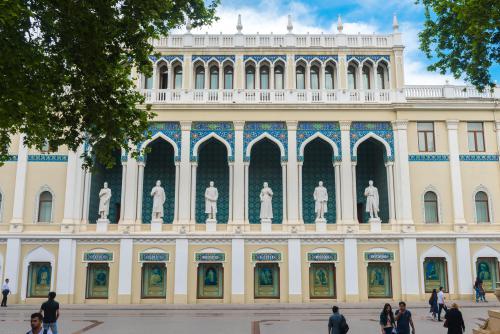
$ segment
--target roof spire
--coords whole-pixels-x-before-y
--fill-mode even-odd
[[[241,20],[241,14],[238,14],[238,19],[236,27],[239,34],[240,32],[240,35],[243,28]]]
[[[292,33],[293,27],[292,21],[292,17],[289,13],[288,17],[288,21],[287,26],[288,33]]]
[[[337,28],[339,33],[342,33],[343,29],[343,25],[340,13],[338,16],[337,24]]]
[[[399,26],[398,20],[395,12],[393,15],[393,28],[394,32],[398,32]]]

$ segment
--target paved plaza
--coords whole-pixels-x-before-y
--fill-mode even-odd
[[[330,314],[329,305],[194,305],[177,307],[172,305],[108,306],[62,306],[62,318],[60,324],[60,334],[126,334],[131,333],[151,334],[155,333],[170,334],[232,334],[236,333],[247,334],[326,334],[326,320]],[[350,325],[350,333],[357,334],[379,333],[378,320],[379,309],[384,302],[379,303],[339,304]],[[29,314],[37,309],[26,305],[14,306],[0,310],[0,334],[13,334],[26,333],[29,328]],[[427,307],[424,303],[408,304],[415,318],[417,333],[433,334],[446,333],[443,324],[430,320]],[[462,302],[462,311],[464,315],[468,334],[487,317],[488,308],[500,308],[500,303],[476,304]]]

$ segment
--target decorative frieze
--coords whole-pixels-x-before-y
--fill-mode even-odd
[[[191,150],[190,155],[190,160],[193,162],[197,161],[198,156],[198,152],[195,151],[198,142],[207,138],[211,136],[217,139],[225,141],[224,145],[225,144],[229,145],[230,149],[228,149],[228,157],[229,161],[234,161],[234,147],[235,149],[234,131],[233,122],[193,122],[192,125],[190,141],[190,146]]]
[[[287,126],[285,122],[246,122],[244,129],[244,161],[250,161],[250,152],[247,152],[247,149],[250,143],[255,139],[266,134],[282,144],[282,148],[284,151],[284,155],[280,156],[282,161],[288,161],[287,141],[288,143],[288,133]]]
[[[342,153],[341,148],[341,136],[340,127],[338,122],[299,122],[297,130],[297,157],[298,161],[304,161],[304,154],[302,146],[308,139],[317,134],[324,136],[334,142],[337,148],[338,152],[333,156],[334,161],[341,161],[341,157]]]
[[[390,59],[390,55],[347,55],[347,61],[356,60],[360,63],[364,62],[366,60],[370,60],[374,62],[374,63],[377,62],[382,59],[389,63]]]
[[[207,63],[213,60],[218,61],[216,62],[222,63],[227,60],[231,60],[234,64],[235,59],[235,55],[193,55],[192,57],[192,61],[193,63],[198,60],[205,62],[203,63]]]
[[[386,152],[388,161],[394,161],[394,136],[392,126],[390,122],[352,122],[350,130],[350,138],[351,160],[356,162],[356,152],[354,151],[354,147],[359,140],[364,137],[370,134],[375,135],[375,138],[384,142],[390,147],[390,152]]]
[[[447,154],[411,154],[413,155],[409,155],[409,159],[407,159],[411,162],[448,162],[449,160],[449,155]]]
[[[251,60],[255,62],[255,63],[259,63],[262,61],[267,61],[270,63],[274,63],[279,60],[286,62],[286,55],[244,55],[243,57],[243,61],[245,62]]]
[[[181,131],[179,122],[150,122],[148,129],[148,136],[153,140],[157,138],[162,136],[166,137],[172,141],[177,146],[174,155],[175,161],[180,161],[182,152],[181,151]],[[144,142],[138,145],[138,148],[143,149]],[[140,156],[138,160],[140,161],[144,161],[144,156]]]
[[[324,63],[328,62],[330,60],[337,62],[338,60],[338,56],[336,55],[295,55],[295,61],[303,60],[309,63],[315,60],[320,61],[318,62]]]
[[[36,155],[28,155],[28,162],[66,162],[68,161],[68,157],[67,155],[47,154],[40,154]]]
[[[150,58],[149,59],[154,62],[160,61],[162,60],[168,63],[171,63],[176,60],[182,63],[184,58],[184,56],[182,55],[162,55],[158,57],[152,55],[148,57]]]
[[[466,154],[462,155],[459,155],[459,161],[476,162],[498,162],[499,160],[499,155],[495,154]]]

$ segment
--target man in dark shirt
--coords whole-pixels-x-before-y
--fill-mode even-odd
[[[401,301],[399,304],[399,308],[396,312],[395,314],[395,318],[397,325],[397,333],[400,334],[410,334],[410,327],[411,325],[412,333],[415,334],[415,329],[410,311],[406,309],[406,303]]]
[[[43,328],[51,330],[53,334],[58,334],[57,327],[57,321],[59,317],[59,303],[55,301],[56,293],[51,291],[48,296],[48,300],[42,304],[40,311],[43,315]]]

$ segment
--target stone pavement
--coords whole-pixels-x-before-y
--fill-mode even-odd
[[[60,334],[152,334],[156,333],[169,334],[281,334],[325,334],[327,330],[327,321],[331,305],[323,304],[202,305],[105,305],[63,305],[61,311]],[[353,304],[337,303],[346,317],[351,329],[349,334],[379,334],[378,315],[385,301]],[[27,305],[16,305],[0,309],[0,334],[26,333],[29,329],[29,316],[38,307]],[[434,334],[447,333],[442,324],[430,319],[426,303],[408,303],[414,317],[417,333]],[[500,308],[500,303],[496,302],[477,304],[461,301],[459,304],[464,315],[468,334],[487,317],[487,310],[491,308]],[[396,303],[390,303],[395,307]]]

